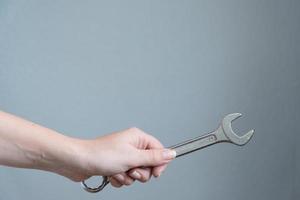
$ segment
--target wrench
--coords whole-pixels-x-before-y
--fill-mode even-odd
[[[253,136],[254,130],[251,130],[242,136],[237,136],[232,129],[231,122],[243,115],[239,113],[233,113],[224,117],[218,129],[212,132],[205,135],[194,138],[178,144],[168,147],[176,151],[176,158],[204,148],[214,144],[226,142],[241,146],[245,145],[251,138]],[[106,176],[102,176],[102,184],[99,186],[94,188],[88,186],[84,181],[80,182],[84,190],[91,193],[95,193],[100,191],[104,189],[109,182],[108,177]]]

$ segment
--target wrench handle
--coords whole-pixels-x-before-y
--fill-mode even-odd
[[[176,157],[179,157],[190,153],[201,149],[208,146],[212,145],[218,142],[217,138],[214,132],[213,133],[205,134],[207,135],[197,137],[186,141],[172,146],[168,148],[175,150],[176,152]]]

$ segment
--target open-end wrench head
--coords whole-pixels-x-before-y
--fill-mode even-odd
[[[242,114],[238,113],[233,113],[224,117],[222,121],[222,128],[224,132],[226,137],[228,138],[229,142],[233,143],[237,145],[245,145],[251,138],[253,136],[254,130],[251,130],[242,136],[239,136],[236,134],[234,132],[231,125],[234,120],[242,116]]]

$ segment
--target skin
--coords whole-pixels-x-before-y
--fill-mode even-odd
[[[171,160],[176,157],[176,152],[165,148],[157,139],[137,128],[133,128],[113,133],[93,139],[88,140],[70,137],[8,113],[0,111],[0,165],[22,168],[28,168],[49,171],[66,177],[73,181],[78,182],[82,181],[94,175],[108,176],[111,184],[115,187],[120,187],[124,185],[130,185],[136,180],[143,182],[147,182],[152,176],[159,177]]]

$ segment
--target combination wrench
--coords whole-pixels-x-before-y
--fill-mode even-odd
[[[212,132],[186,141],[169,147],[171,149],[176,150],[176,158],[190,153],[204,148],[212,145],[225,142],[234,144],[240,146],[244,145],[253,137],[254,130],[251,130],[242,136],[239,136],[233,132],[231,124],[234,120],[243,115],[239,113],[233,113],[224,117],[220,125],[216,130]],[[84,180],[81,184],[84,190],[88,192],[95,193],[100,191],[104,189],[109,182],[108,176],[102,176],[102,184],[97,187],[89,187]]]

